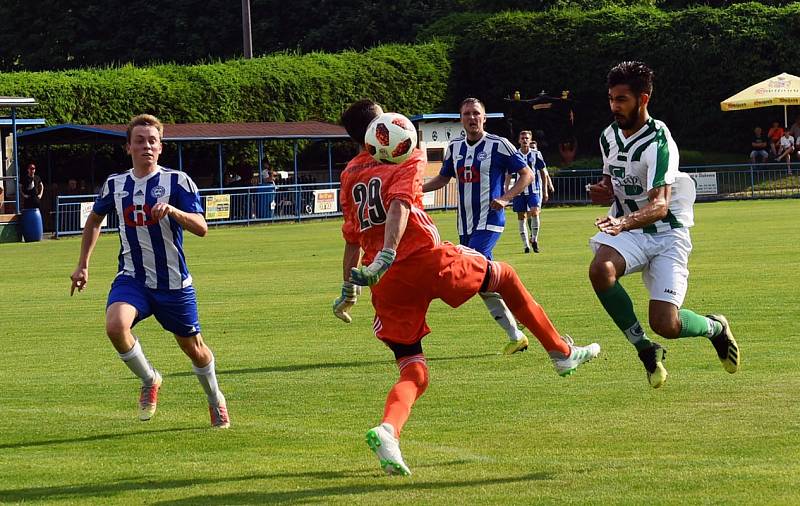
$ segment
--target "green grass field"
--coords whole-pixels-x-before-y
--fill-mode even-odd
[[[635,352],[596,301],[586,274],[591,255],[587,243],[600,208],[544,209],[539,255],[523,255],[514,217],[494,254],[512,265],[558,327],[583,344],[595,339],[604,347],[601,356],[568,378],[557,377],[545,352],[533,342],[530,352],[505,358],[499,354],[505,338],[477,298],[455,310],[435,301],[428,316],[433,332],[424,340],[432,384],[415,408],[401,441],[413,477],[384,477],[363,439],[365,431],[379,422],[386,393],[397,376],[391,353],[372,336],[369,295],[362,296],[349,327],[333,317],[329,308],[341,282],[340,221],[212,229],[207,238],[187,238],[187,256],[197,287],[204,335],[215,352],[221,386],[228,399],[233,427],[227,431],[210,430],[205,398],[185,356],[152,318],[136,328],[147,355],[165,377],[157,415],[146,424],[136,420],[137,381],[118,358],[104,334],[103,311],[108,288],[115,271],[118,239],[103,235],[94,256],[87,290],[70,299],[68,278],[78,257],[79,238],[0,246],[4,273],[0,287],[0,378],[3,412],[0,421],[0,503],[91,504],[455,504],[800,504],[800,311],[800,202],[795,200],[697,204],[688,307],[700,313],[721,311],[729,317],[743,353],[742,371],[732,376],[723,371],[709,342],[700,338],[667,342],[670,379],[661,390],[651,390]],[[646,295],[637,274],[624,281],[645,323]],[[456,239],[453,213],[433,215],[445,239]]]

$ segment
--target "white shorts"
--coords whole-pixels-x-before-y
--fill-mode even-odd
[[[590,239],[590,245],[595,254],[602,244],[613,248],[624,258],[626,265],[625,275],[636,272],[642,272],[643,281],[650,294],[650,299],[669,302],[680,308],[685,298],[688,287],[688,260],[692,247],[691,239],[688,228],[679,228],[668,231],[652,234],[624,231],[615,237],[600,231]]]

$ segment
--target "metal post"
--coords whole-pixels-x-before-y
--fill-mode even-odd
[[[250,0],[242,0],[242,16],[243,36],[244,58],[249,59],[253,59],[252,46],[251,24],[250,5]]]
[[[300,191],[299,183],[298,164],[298,144],[296,139],[293,146],[293,161],[294,175],[295,197],[295,213],[299,221],[301,215],[301,211],[300,206],[301,206]]]
[[[219,187],[221,189],[223,188],[224,178],[224,170],[223,151],[223,147],[221,141],[218,145],[218,153]]]
[[[259,139],[258,144],[258,163],[259,181],[259,185],[263,185],[264,181],[263,180],[263,162],[264,158],[263,139]]]
[[[21,209],[20,191],[19,180],[19,174],[18,147],[17,142],[16,119],[16,107],[11,107],[12,121],[12,154],[14,162],[16,192],[15,196],[16,200],[16,213],[20,215]]]
[[[56,210],[55,219],[55,238],[59,237],[60,211],[60,205],[61,197],[57,195],[56,200],[56,207],[55,212]]]
[[[750,167],[751,190],[751,198],[755,197],[754,196],[754,185],[755,187],[754,180],[754,164],[751,164]]]
[[[182,146],[182,142],[178,142],[177,144],[178,158],[178,170],[183,171],[185,172],[183,166]]]
[[[333,166],[332,157],[332,146],[330,141],[327,141],[328,166],[329,172],[329,188],[333,188],[333,182],[332,175],[333,169],[332,164]]]

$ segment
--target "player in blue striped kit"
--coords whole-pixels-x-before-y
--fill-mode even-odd
[[[505,208],[514,196],[519,194],[533,179],[532,172],[519,152],[507,139],[484,131],[486,116],[484,104],[476,98],[466,98],[460,105],[460,118],[466,134],[450,140],[440,173],[432,178],[423,185],[423,192],[434,191],[444,186],[454,177],[458,180],[458,211],[457,224],[460,243],[478,251],[491,260],[493,248],[499,239],[505,224]],[[510,354],[527,349],[528,340],[517,327],[515,319],[498,293],[481,292],[480,295],[493,317],[506,332],[510,340],[503,350],[504,354]],[[518,173],[518,180],[511,188],[503,192],[507,173]]]
[[[158,166],[158,159],[162,149],[163,124],[152,115],[138,115],[128,124],[126,148],[132,159],[133,169],[109,176],[103,186],[84,227],[78,264],[72,275],[71,296],[76,288],[82,292],[88,281],[89,260],[99,237],[102,221],[108,213],[115,211],[119,219],[120,252],[118,273],[109,292],[106,311],[106,333],[122,359],[131,371],[142,380],[139,402],[139,419],[146,422],[155,414],[162,377],[145,356],[140,343],[131,328],[152,314],[166,331],[173,333],[180,347],[193,363],[193,369],[207,396],[212,427],[226,428],[230,425],[226,402],[217,382],[214,357],[201,335],[195,294],[182,246],[184,229],[202,237],[208,232],[197,188],[187,174]]]
[[[530,253],[531,247],[535,253],[539,253],[538,236],[540,225],[540,214],[541,206],[549,199],[548,176],[545,161],[540,151],[538,151],[536,141],[532,139],[532,131],[524,130],[519,133],[520,152],[525,159],[529,167],[533,169],[534,177],[533,182],[525,188],[523,192],[512,199],[512,208],[517,214],[519,222],[519,229],[525,253]],[[511,174],[506,177],[506,188],[510,185],[514,179]]]

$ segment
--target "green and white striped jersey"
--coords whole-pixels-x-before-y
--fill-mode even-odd
[[[600,137],[600,144],[603,157],[603,172],[611,177],[614,193],[614,201],[609,212],[610,216],[619,217],[632,213],[648,203],[648,192],[654,188],[671,184],[671,195],[668,214],[664,219],[640,229],[635,229],[631,232],[655,233],[693,225],[693,206],[696,194],[693,180],[686,174],[679,171],[679,154],[678,149],[667,127],[663,122],[650,118],[643,127],[629,138],[626,138],[615,122],[605,129]]]

